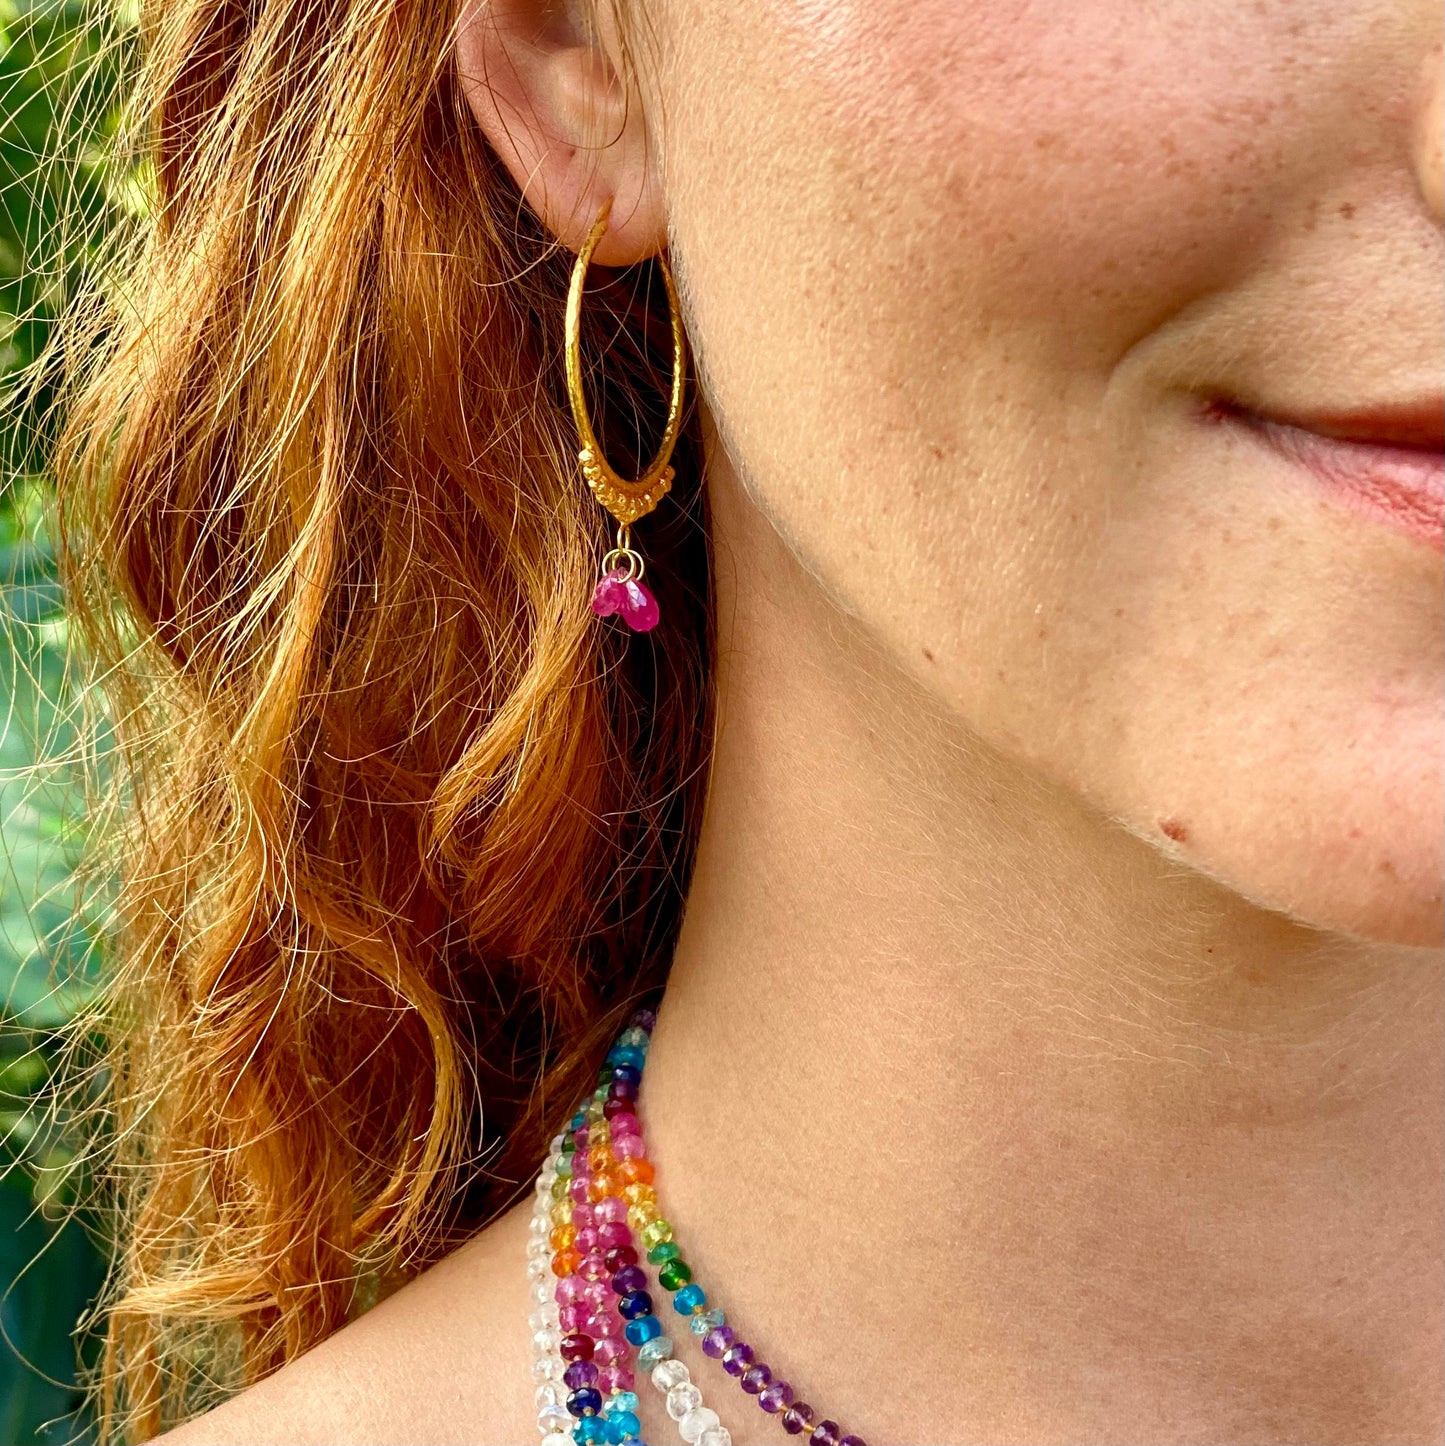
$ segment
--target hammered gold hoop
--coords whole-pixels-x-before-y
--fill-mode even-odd
[[[657,453],[645,472],[633,482],[621,477],[606,461],[590,420],[583,387],[580,336],[581,311],[585,279],[590,260],[607,229],[612,203],[608,200],[575,260],[567,302],[565,329],[566,382],[573,417],[582,446],[578,455],[584,477],[595,498],[624,528],[651,512],[670,488],[675,473],[669,462],[680,432],[685,388],[685,338],[679,301],[670,268],[662,255],[657,258],[668,297],[673,345],[673,374],[666,427]]]

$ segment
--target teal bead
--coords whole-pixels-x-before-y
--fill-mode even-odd
[[[644,1065],[646,1056],[642,1050],[634,1047],[621,1045],[612,1047],[606,1058],[606,1063],[611,1066],[628,1066],[639,1069]]]
[[[661,1322],[655,1315],[648,1314],[627,1321],[624,1328],[626,1338],[634,1347],[640,1347],[661,1334]]]
[[[556,1173],[559,1179],[569,1179],[573,1173],[573,1155],[564,1153],[558,1160],[556,1168]]]
[[[616,1041],[618,1045],[628,1046],[642,1051],[645,1053],[650,1043],[650,1038],[646,1031],[634,1026],[623,1031]]]
[[[660,1334],[637,1349],[637,1360],[639,1367],[644,1370],[649,1371],[662,1361],[672,1357],[674,1348],[673,1340],[667,1334]]]
[[[695,1307],[706,1304],[706,1294],[700,1287],[694,1282],[685,1285],[675,1293],[673,1300],[674,1309],[681,1315],[691,1315]]]
[[[580,1446],[589,1446],[593,1443],[605,1442],[607,1435],[607,1428],[602,1416],[590,1415],[579,1419],[573,1429],[573,1439]]]
[[[630,1391],[616,1391],[611,1394],[604,1405],[604,1414],[613,1414],[620,1411],[635,1412],[639,1406],[639,1400],[636,1394]]]
[[[640,1421],[637,1415],[628,1411],[623,1411],[607,1417],[607,1440],[612,1443],[620,1443],[636,1437],[640,1434]]]
[[[706,1335],[709,1330],[722,1326],[725,1322],[723,1309],[714,1307],[693,1316],[690,1322],[690,1328],[693,1334],[701,1337]]]

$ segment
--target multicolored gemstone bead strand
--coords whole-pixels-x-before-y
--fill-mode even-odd
[[[621,1160],[611,1144],[611,1126],[603,1112],[609,1083],[623,1090],[639,1068],[632,1052],[611,1060],[599,1087],[555,1142],[537,1186],[539,1201],[546,1201],[545,1224],[534,1221],[534,1270],[544,1250],[552,1251],[545,1267],[554,1278],[558,1338],[538,1338],[538,1346],[555,1347],[555,1359],[538,1372],[562,1370],[562,1384],[572,1388],[564,1403],[574,1443],[637,1442],[639,1427],[632,1371],[626,1365],[628,1347],[636,1346],[687,1446],[731,1446],[731,1437],[692,1383],[686,1365],[666,1359],[671,1344],[660,1333],[626,1217],[631,1204],[653,1197],[650,1164],[627,1165],[628,1147],[619,1145]],[[539,1426],[544,1430],[544,1446],[560,1446],[552,1406],[560,1393],[550,1393],[544,1403],[539,1384]]]
[[[765,1412],[779,1417],[784,1431],[815,1446],[867,1446],[859,1436],[842,1434],[837,1423],[816,1414],[727,1324],[722,1309],[711,1305],[682,1255],[670,1223],[661,1214],[635,1108],[655,1016],[646,1009],[635,1014],[609,1051],[593,1094],[574,1115],[542,1173],[554,1169],[546,1191],[553,1201],[551,1243],[562,1327],[582,1319],[563,1298],[565,1281],[587,1277],[594,1288],[609,1277],[626,1340],[637,1349],[637,1363],[664,1394],[669,1415],[677,1421],[684,1440],[697,1446],[729,1446],[731,1437],[705,1405],[684,1364],[673,1359],[673,1339],[662,1332],[632,1238],[634,1230],[650,1264],[657,1267],[659,1287],[672,1293],[674,1310],[685,1318],[707,1356],[718,1360]],[[593,1403],[591,1396],[567,1403],[577,1422],[572,1434],[576,1443],[635,1439],[582,1433],[590,1417],[616,1408]],[[543,1446],[562,1446],[554,1437]]]

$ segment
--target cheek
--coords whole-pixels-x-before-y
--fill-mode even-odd
[[[1238,368],[1242,355],[1273,369],[1305,296],[1300,276],[1323,275],[1326,306],[1347,255],[1316,211],[1345,177],[1383,174],[1373,163],[1404,127],[1387,77],[1404,48],[1392,5],[1284,0],[679,0],[668,87],[676,119],[664,132],[671,217],[710,404],[755,496],[811,572],[979,732],[1239,888],[1335,926],[1386,931],[1406,892],[1420,905],[1408,932],[1426,934],[1438,923],[1438,818],[1420,800],[1439,720],[1419,664],[1439,618],[1416,584],[1390,589],[1367,619],[1361,599],[1392,573],[1375,550],[1326,594],[1320,578],[1342,568],[1335,535],[1268,531],[1268,488],[1196,441],[1181,390]],[[1370,701],[1386,679],[1397,703]]]

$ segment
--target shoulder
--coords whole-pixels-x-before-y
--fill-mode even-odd
[[[167,1446],[310,1446],[314,1443],[514,1443],[534,1438],[525,1246],[531,1209],[530,1196],[460,1249],[301,1358],[223,1406],[159,1438]]]

